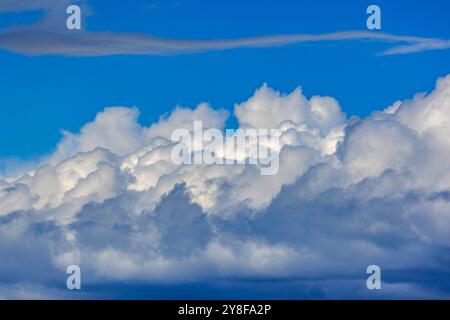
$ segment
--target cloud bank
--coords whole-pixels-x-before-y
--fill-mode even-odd
[[[450,40],[393,35],[389,34],[361,31],[347,31],[324,34],[307,34],[273,35],[236,39],[201,40],[175,39],[163,38],[144,34],[130,33],[95,32],[54,32],[46,30],[37,30],[33,28],[16,28],[16,29],[0,32],[0,48],[9,51],[30,56],[49,55],[78,56],[139,55],[176,55],[244,48],[252,48],[275,47],[312,42],[357,41],[371,40],[399,44],[381,53],[383,55],[404,54],[425,51],[446,49],[450,48]]]
[[[311,290],[322,297],[374,297],[365,286],[365,268],[371,264],[380,265],[383,271],[383,289],[375,297],[408,298],[450,297],[450,79],[450,75],[438,80],[434,91],[429,94],[419,94],[410,100],[399,101],[365,119],[346,116],[335,99],[321,96],[305,97],[300,87],[289,94],[282,94],[263,84],[247,101],[236,104],[234,113],[241,128],[277,128],[282,130],[279,174],[272,176],[261,176],[256,165],[174,165],[169,155],[174,144],[169,140],[172,130],[182,127],[193,131],[193,120],[202,120],[205,127],[223,129],[229,113],[203,103],[194,109],[178,107],[168,116],[147,128],[138,123],[139,110],[135,108],[108,107],[77,133],[67,132],[47,162],[20,176],[0,178],[0,297],[66,297],[64,271],[69,264],[78,264],[82,267],[85,292],[92,286],[110,283],[134,283],[166,286],[190,283],[252,280],[254,284],[283,282],[293,293]]]

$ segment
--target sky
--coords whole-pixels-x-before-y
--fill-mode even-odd
[[[1,0],[0,9],[0,299],[55,298],[171,299],[176,298],[369,299],[450,298],[450,143],[450,2],[444,0],[314,1],[199,1]],[[194,134],[193,121],[202,121],[206,128],[280,129],[279,172],[270,176],[261,176],[259,165],[178,165],[171,160],[172,131],[182,128]],[[74,264],[81,266],[84,287],[80,292],[66,290],[66,266]],[[373,264],[382,266],[382,291],[366,289],[366,267]],[[82,30],[66,30],[67,5],[79,4],[82,12]],[[381,8],[382,30],[366,30],[367,7],[375,3]]]

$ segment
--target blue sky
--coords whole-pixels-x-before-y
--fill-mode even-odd
[[[448,298],[450,294],[450,165],[450,2],[446,0],[313,1],[263,0],[236,1],[73,0],[82,6],[83,31],[67,31],[65,25],[67,0],[1,0],[0,9],[0,258],[0,297],[123,298]],[[282,133],[279,173],[263,177],[256,166],[191,166],[170,162],[171,131],[190,127],[196,119],[214,128],[237,127],[280,129]],[[84,290],[80,293],[66,291],[66,265],[81,264]],[[366,290],[366,267],[378,263],[383,269],[383,291],[377,292]],[[375,3],[381,7],[382,31],[366,30],[366,7]],[[236,116],[227,118],[223,109]]]
[[[176,105],[195,107],[197,103],[207,101],[217,108],[233,109],[233,104],[245,100],[258,87],[265,82],[281,92],[289,92],[300,85],[307,95],[329,95],[337,98],[348,115],[368,116],[374,109],[382,109],[396,100],[408,98],[417,92],[432,89],[436,78],[445,75],[450,69],[449,51],[445,50],[381,57],[376,55],[388,44],[349,41],[341,43],[324,43],[294,44],[276,48],[255,48],[169,56],[137,56],[75,57],[47,56],[29,57],[0,50],[0,104],[2,112],[0,131],[0,158],[32,159],[52,151],[61,137],[60,129],[76,131],[105,107],[115,105],[136,106],[142,111],[141,122],[145,124],[153,122]],[[233,38],[278,34],[310,33],[315,34],[348,30],[365,30],[366,10],[371,1],[246,1],[213,2],[209,1],[143,1],[119,2],[90,1],[91,12],[84,27],[90,31],[138,32],[165,37],[194,39]],[[447,1],[377,1],[382,10],[382,31],[388,33],[449,39],[448,16],[450,5]],[[0,25],[7,26],[25,23],[38,19],[42,12],[18,12],[0,14]]]

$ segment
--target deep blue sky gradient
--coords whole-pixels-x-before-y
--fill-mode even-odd
[[[284,92],[290,92],[297,86],[302,86],[306,95],[329,95],[337,98],[347,115],[367,116],[373,111],[385,108],[396,100],[409,98],[418,92],[432,90],[437,77],[450,73],[450,50],[435,51],[393,56],[378,56],[377,53],[391,46],[385,43],[347,41],[339,43],[316,43],[292,45],[278,48],[237,49],[226,51],[162,57],[154,56],[125,56],[73,58],[51,56],[31,57],[0,51],[0,159],[15,157],[25,160],[31,160],[52,151],[61,137],[61,129],[76,132],[106,106],[137,106],[142,112],[140,120],[145,125],[157,121],[160,116],[169,112],[178,104],[194,108],[199,102],[210,102],[214,107],[232,110],[235,103],[244,101],[265,82],[275,89]],[[92,12],[83,28],[92,31],[138,32],[164,37],[197,39],[228,38],[277,34],[310,33],[314,34],[348,30],[365,30],[366,17],[365,10],[369,4],[376,3],[382,8],[382,31],[386,33],[450,39],[449,16],[450,2],[445,0],[413,1],[394,0],[384,1],[266,1],[186,1],[108,1],[90,0]],[[36,21],[43,13],[37,12],[0,14],[0,28]]]

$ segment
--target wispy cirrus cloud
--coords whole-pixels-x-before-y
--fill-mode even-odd
[[[163,38],[150,35],[137,33],[91,32],[55,32],[30,28],[21,28],[8,30],[0,33],[0,48],[9,51],[21,54],[35,56],[46,55],[83,56],[135,55],[173,55],[244,48],[278,47],[288,45],[315,42],[344,41],[360,41],[371,40],[392,43],[398,45],[381,53],[383,55],[402,54],[433,50],[450,49],[450,40],[394,35],[390,34],[364,31],[348,31],[320,34],[307,34],[273,35],[233,39],[199,40]]]
[[[137,55],[174,55],[244,48],[278,47],[288,45],[315,42],[358,41],[374,41],[390,43],[394,45],[380,54],[385,55],[404,54],[424,51],[450,49],[450,40],[443,39],[396,35],[378,32],[360,31],[344,31],[321,34],[287,34],[269,35],[241,38],[203,40],[187,39],[164,38],[142,33],[92,32],[85,30],[78,32],[74,31],[70,32],[61,28],[64,24],[65,14],[64,6],[68,5],[69,1],[64,0],[58,1],[26,1],[20,2],[5,0],[0,5],[0,13],[8,12],[42,10],[45,16],[36,24],[0,30],[0,49],[31,56],[48,55],[79,56]],[[84,12],[91,12],[86,1],[81,1],[85,8]]]

